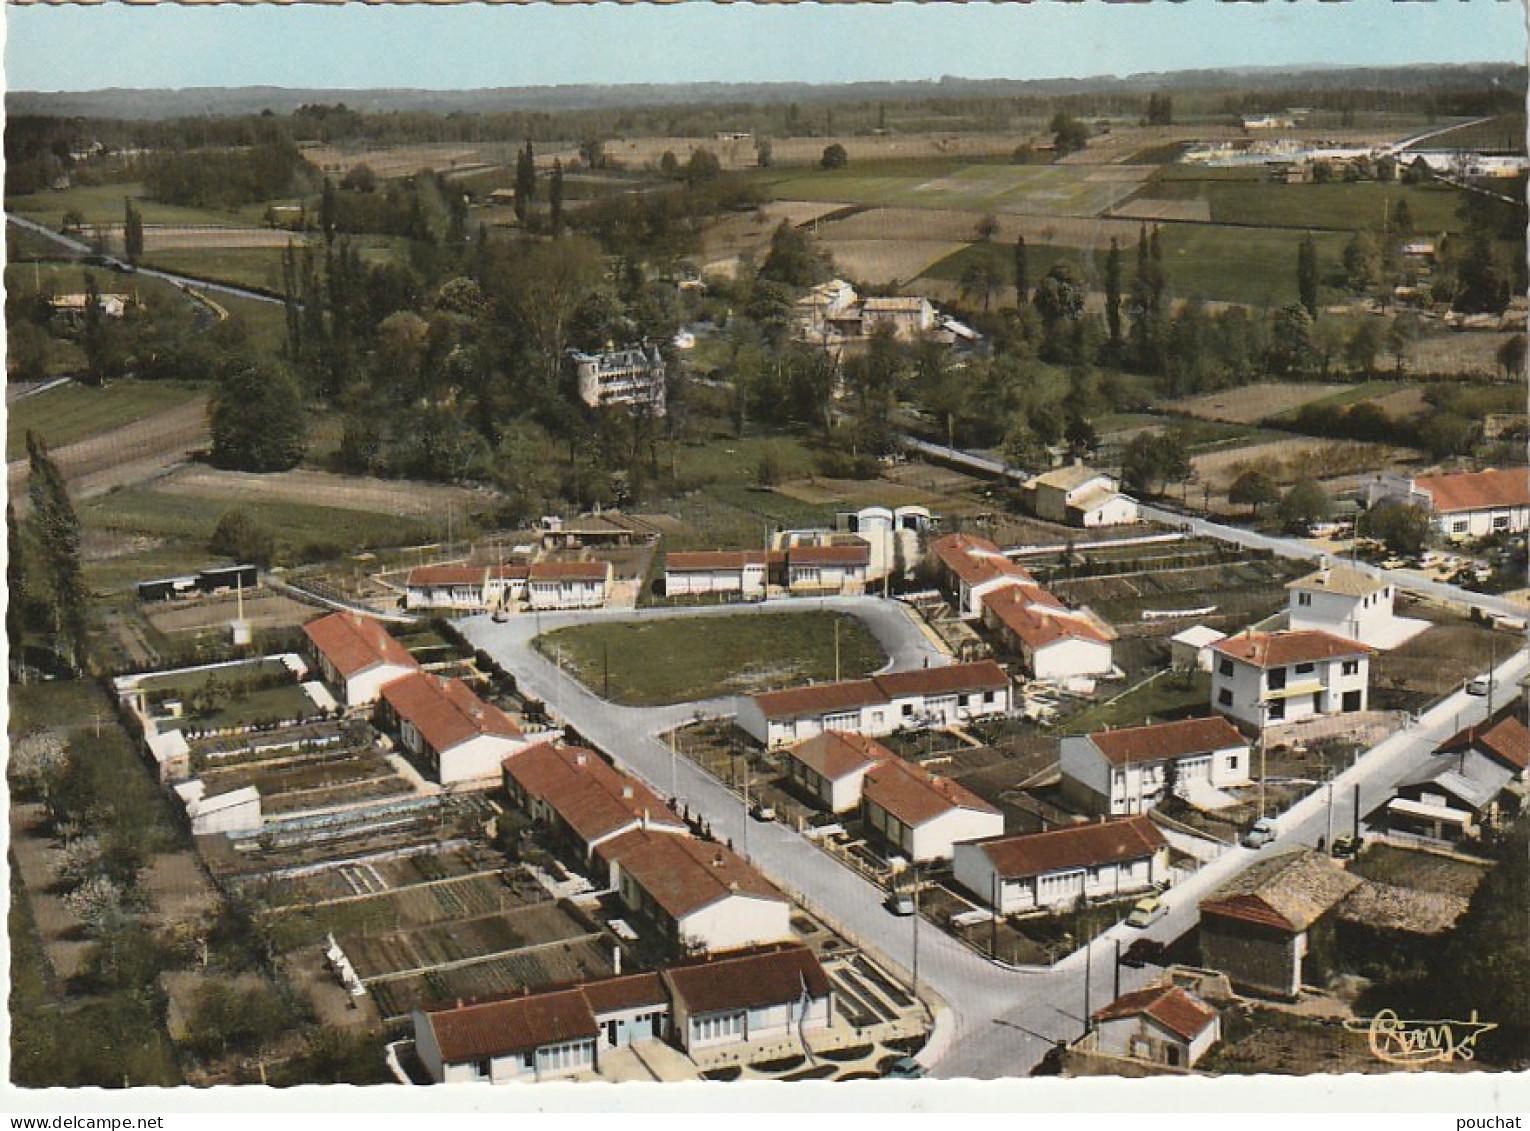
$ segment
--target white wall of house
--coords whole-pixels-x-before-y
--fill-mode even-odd
[[[1111,643],[1087,639],[1063,637],[1033,651],[1026,650],[1028,664],[1035,679],[1061,679],[1080,676],[1107,675],[1113,669],[1113,656]]]
[[[1368,710],[1368,655],[1320,661],[1265,670],[1215,652],[1210,705],[1220,713],[1254,727],[1288,723],[1314,715]],[[1272,674],[1283,671],[1286,683],[1283,689],[1271,689]],[[1309,665],[1312,671],[1300,670]]]
[[[738,593],[745,596],[761,596],[766,591],[766,570],[764,565],[748,565],[740,569],[721,568],[712,570],[665,571],[665,592],[668,596],[716,593]]]
[[[1163,1054],[1169,1046],[1179,1049],[1178,1067],[1189,1068],[1220,1039],[1220,1018],[1214,1019],[1190,1042],[1146,1015],[1139,1015],[1101,1021],[1096,1029],[1098,1050],[1108,1055],[1146,1060],[1162,1063],[1174,1063]]]
[[[866,822],[912,861],[948,860],[952,858],[953,846],[958,842],[1002,835],[1004,828],[1002,814],[962,808],[953,808],[912,828],[868,798],[864,803]]]
[[[607,599],[607,587],[604,582],[564,579],[531,581],[528,586],[528,601],[534,610],[600,607]]]
[[[1454,541],[1475,540],[1497,533],[1517,533],[1525,531],[1530,524],[1530,508],[1519,506],[1506,506],[1435,514],[1434,521],[1436,528],[1442,536]]]
[[[399,678],[413,673],[418,669],[398,664],[380,663],[355,674],[344,681],[344,694],[346,705],[354,707],[375,703],[383,686]]]
[[[830,780],[814,769],[789,756],[789,772],[791,777],[798,782],[821,803],[823,807],[834,813],[846,812],[859,805],[865,778],[870,766],[859,768],[835,780]]]
[[[955,880],[989,907],[997,895],[1001,915],[1047,908],[1060,909],[1070,908],[1079,897],[1098,898],[1146,890],[1169,879],[1168,853],[1166,847],[1136,859],[1090,867],[1067,868],[1037,876],[999,879],[992,860],[980,845],[957,843],[953,852]]]
[[[935,696],[902,696],[889,701],[814,716],[767,720],[752,699],[740,696],[735,719],[738,726],[768,747],[814,737],[827,729],[837,729],[874,737],[891,733],[901,728],[950,725],[992,715],[1007,714],[1010,709],[1010,690],[1006,687],[986,691],[953,693]]]
[[[1114,816],[1131,815],[1146,812],[1162,799],[1168,760],[1129,763],[1118,766],[1111,763],[1087,735],[1063,737],[1060,746],[1061,775],[1083,787],[1095,802],[1095,811]],[[1220,789],[1246,784],[1251,780],[1248,746],[1240,744],[1215,751],[1187,755],[1176,760],[1181,783],[1199,781]]]
[[[1003,574],[970,586],[966,581],[959,582],[959,613],[968,618],[981,617],[984,611],[984,602],[988,596],[1001,590],[1020,583],[1021,579],[1013,575]]]
[[[720,951],[759,944],[791,940],[790,904],[784,900],[772,899],[741,893],[735,893],[717,900],[677,921],[680,938],[710,951]]]
[[[498,784],[501,776],[503,759],[525,745],[525,740],[497,735],[479,735],[439,753],[439,778],[442,785],[481,780],[490,785]]]
[[[1393,587],[1388,585],[1362,598],[1319,590],[1293,589],[1288,593],[1288,627],[1292,629],[1318,629],[1374,646],[1384,640],[1393,619],[1394,595]]]
[[[1139,520],[1138,504],[1127,496],[1117,494],[1081,514],[1082,525],[1087,528],[1136,524]]]
[[[468,585],[410,587],[406,589],[406,609],[435,609],[474,610],[484,608],[488,601],[484,587]]]

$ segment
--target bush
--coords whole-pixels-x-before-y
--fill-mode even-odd
[[[276,540],[274,531],[242,509],[234,509],[224,513],[220,518],[208,543],[208,549],[213,553],[236,560],[268,567],[275,559]]]
[[[831,170],[845,168],[849,162],[848,153],[841,144],[835,143],[826,147],[823,151],[820,164],[825,169]]]

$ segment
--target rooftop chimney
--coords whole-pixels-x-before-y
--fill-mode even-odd
[[[633,798],[634,794],[632,786],[629,784],[623,784],[621,791],[621,795],[623,799],[629,800]]]
[[[574,765],[581,767],[586,764],[586,756],[583,751],[575,752],[574,759]]]

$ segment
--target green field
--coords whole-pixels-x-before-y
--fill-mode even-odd
[[[176,382],[154,382],[122,380],[103,387],[90,387],[71,383],[19,400],[8,406],[7,441],[7,459],[12,460],[25,457],[25,432],[30,429],[39,432],[51,448],[137,422],[192,399],[201,393],[195,387]]]
[[[1130,196],[1138,186],[1130,181],[1089,181],[1087,167],[913,161],[859,164],[840,170],[806,169],[762,178],[780,200],[841,201],[877,206],[920,207],[1002,213],[1021,213],[1067,216],[1095,216]]]
[[[1089,708],[1067,719],[1060,732],[1066,734],[1084,734],[1107,727],[1139,726],[1150,720],[1161,721],[1171,713],[1176,717],[1185,717],[1187,713],[1206,713],[1210,692],[1210,673],[1195,671],[1187,681],[1178,675],[1166,674],[1139,685],[1113,701]]]
[[[1456,190],[1437,184],[1413,186],[1372,182],[1285,185],[1263,179],[1255,180],[1217,176],[1189,178],[1182,172],[1173,179],[1157,180],[1138,194],[1139,198],[1177,201],[1204,200],[1209,203],[1212,223],[1277,228],[1332,230],[1347,231],[1382,227],[1400,201],[1406,200],[1415,232],[1432,234],[1460,228],[1460,222],[1455,213],[1462,196]],[[1224,170],[1200,170],[1216,174]]]
[[[649,706],[767,690],[836,678],[836,623],[840,679],[860,678],[882,667],[887,657],[869,631],[855,617],[818,611],[795,613],[749,613],[726,616],[702,616],[579,626],[538,636],[535,646],[547,656],[561,658],[562,664],[595,693],[623,705]]]
[[[246,226],[251,222],[248,216],[237,210],[200,209],[159,203],[143,198],[143,186],[140,182],[91,186],[76,186],[68,189],[6,197],[6,210],[57,229],[65,212],[78,209],[88,224],[121,224],[125,218],[125,198],[133,198],[146,225],[181,224]]]
[[[142,261],[148,266],[174,273],[215,280],[241,286],[261,288],[280,293],[283,285],[282,259],[283,251],[278,248],[209,248],[146,252]],[[214,300],[223,304],[223,296],[213,295]]]

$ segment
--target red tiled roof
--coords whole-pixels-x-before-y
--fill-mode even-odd
[[[487,566],[459,565],[422,566],[411,569],[406,580],[406,586],[410,588],[441,586],[476,585],[482,586],[488,574]]]
[[[792,546],[787,552],[788,566],[807,565],[863,565],[869,562],[870,546],[863,541],[858,543],[848,543],[814,546]]]
[[[799,943],[764,951],[730,952],[663,970],[663,976],[673,989],[675,995],[693,1015],[798,1002],[805,987],[811,997],[822,999],[831,992],[829,979],[811,950]]]
[[[666,1005],[668,1000],[659,973],[637,973],[592,981],[580,987],[593,1013],[602,1014],[653,1005]]]
[[[502,579],[506,580],[517,579],[525,580],[529,575],[530,567],[524,564],[505,564],[493,567],[490,571],[489,575],[491,579]]]
[[[1149,857],[1168,843],[1155,824],[1144,815],[1033,834],[986,839],[978,842],[1000,876],[1014,878],[1035,876],[1059,870],[1108,864]]]
[[[807,766],[829,781],[837,781],[857,771],[895,756],[886,747],[872,738],[844,731],[829,730],[786,749],[786,755]]]
[[[990,659],[977,662],[931,667],[874,676],[873,680],[888,697],[1008,689],[1009,677],[997,663]]]
[[[1142,726],[1092,732],[1088,736],[1095,747],[1114,765],[1162,761],[1237,747],[1246,747],[1247,743],[1236,729],[1221,715]]]
[[[319,652],[324,655],[342,676],[348,677],[382,664],[392,664],[412,668],[418,665],[405,648],[392,638],[378,620],[342,610],[304,624],[304,633]]]
[[[598,1029],[588,1002],[581,991],[575,988],[441,1010],[425,1014],[446,1063],[460,1063],[523,1051],[558,1042],[597,1036]]]
[[[1530,506],[1530,471],[1520,468],[1416,477],[1413,489],[1430,494],[1435,512],[1445,513],[1497,508]]]
[[[1277,667],[1298,663],[1361,655],[1376,651],[1367,645],[1320,630],[1289,630],[1269,633],[1259,632],[1242,632],[1213,643],[1210,647],[1215,651],[1261,668]]]
[[[676,921],[727,897],[741,895],[785,903],[787,898],[747,862],[723,844],[674,835],[656,835],[637,828],[596,847],[599,857],[616,865]]]
[[[976,585],[1000,576],[1006,576],[1028,581],[1032,578],[1025,569],[1004,556],[994,542],[980,536],[955,533],[938,538],[930,544],[930,550],[951,572],[970,585]]]
[[[1201,913],[1210,913],[1259,925],[1273,927],[1291,933],[1299,929],[1288,919],[1257,895],[1236,894],[1202,901],[1200,907]]]
[[[1517,771],[1522,771],[1530,766],[1530,732],[1516,715],[1509,714],[1490,724],[1477,724],[1462,730],[1441,744],[1440,750],[1452,752],[1464,749],[1476,749]]]
[[[1299,849],[1259,859],[1223,885],[1210,897],[1199,904],[1202,912],[1289,932],[1305,931],[1363,882],[1359,877],[1348,872],[1326,854],[1306,849]]]
[[[530,566],[528,576],[530,581],[567,580],[583,580],[604,581],[608,576],[611,568],[608,562],[600,561],[540,561]]]
[[[620,772],[591,750],[547,741],[510,754],[502,763],[503,774],[529,796],[543,800],[588,844],[642,819],[646,813],[651,824],[682,833],[686,826],[651,789],[635,778]]]
[[[667,571],[681,572],[723,570],[741,570],[747,565],[764,565],[767,561],[766,551],[752,550],[728,551],[671,552],[665,556],[665,567]]]
[[[1007,588],[984,599],[984,607],[1028,648],[1035,651],[1064,639],[1081,640],[1108,644],[1112,637],[1085,615],[1061,610],[1055,612],[1043,606],[1033,604],[1031,596],[1023,591],[1032,587],[1022,585]]]
[[[1192,1040],[1218,1017],[1216,1011],[1178,986],[1169,985],[1147,988],[1127,993],[1094,1014],[1095,1020],[1104,1021],[1140,1015],[1146,1015],[1187,1041]]]
[[[910,827],[916,827],[955,809],[964,809],[998,815],[999,811],[965,788],[950,779],[938,777],[900,758],[893,757],[868,771],[863,790],[863,797]]]
[[[459,679],[417,672],[390,682],[382,688],[381,694],[400,718],[411,723],[431,748],[440,753],[479,736],[487,735],[510,739],[521,738],[522,732],[498,707],[484,702]]]

